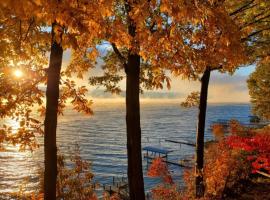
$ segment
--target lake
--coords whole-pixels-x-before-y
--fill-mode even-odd
[[[112,182],[112,177],[126,177],[127,161],[126,151],[125,114],[125,110],[124,103],[110,103],[98,103],[93,106],[95,114],[90,117],[79,114],[71,110],[67,110],[64,116],[59,117],[58,133],[57,141],[62,153],[68,154],[75,143],[79,144],[81,151],[81,156],[85,159],[92,162],[92,170],[95,175],[95,181],[104,184]],[[177,161],[184,158],[193,156],[194,152],[193,147],[166,142],[165,139],[180,140],[187,140],[195,142],[197,114],[197,108],[185,109],[180,107],[179,103],[158,103],[144,102],[141,107],[142,146],[160,146],[174,150],[169,155],[169,159]],[[38,171],[43,162],[43,150],[42,146],[34,152],[18,152],[18,147],[8,147],[8,151],[0,152],[0,193],[18,191],[21,185],[25,185],[24,189],[28,191],[35,190],[38,184]],[[212,136],[209,130],[211,122],[220,119],[236,119],[242,122],[248,122],[248,115],[250,115],[250,104],[210,104],[208,107],[205,140],[211,140]],[[173,175],[175,181],[180,184],[182,183],[181,177],[184,169],[170,165],[169,168]],[[157,179],[150,178],[145,175],[145,187],[147,191],[159,182]],[[146,160],[143,160],[144,171],[147,170]],[[15,127],[17,124],[13,122]]]

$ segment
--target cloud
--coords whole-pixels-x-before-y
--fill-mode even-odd
[[[250,99],[246,82],[247,76],[239,75],[229,76],[231,75],[213,73],[210,80],[208,96],[208,101],[217,103],[218,102],[234,102],[238,103],[243,102],[249,102]],[[154,91],[144,91],[144,93],[140,95],[140,99],[166,100],[164,99],[172,100],[176,100],[180,102],[184,100],[188,94],[189,94],[193,91],[200,91],[200,81],[193,81],[183,80],[179,78],[174,77],[172,80],[172,87],[170,91],[166,89]],[[112,94],[108,92],[104,92],[104,88],[99,86],[99,88],[91,86],[90,89],[89,96],[93,98],[103,99],[108,99],[110,98],[115,99],[120,98],[124,99],[125,95],[125,80],[123,80],[121,84],[123,92],[119,95]]]
[[[233,75],[224,74],[217,72],[212,72],[209,87],[208,102],[249,102],[250,99],[246,82],[249,74],[254,70],[255,66],[251,66],[247,67],[241,68]],[[158,100],[156,99],[167,100],[165,99],[172,100],[183,101],[188,94],[193,91],[200,91],[200,81],[193,81],[183,80],[178,77],[172,77],[171,90],[167,90],[166,87],[164,89],[156,91],[146,91],[141,95],[141,99],[149,99]],[[97,76],[102,75],[102,70],[100,66],[102,65],[102,61],[99,58],[97,61],[97,67],[89,70],[89,72],[85,75],[83,79],[74,79],[78,85],[86,85],[89,89],[89,96],[93,98],[102,99],[124,99],[125,95],[125,79],[120,82],[120,86],[123,91],[120,95],[113,95],[107,92],[104,92],[104,88],[102,87],[97,88],[97,87],[90,86],[88,80],[89,76]],[[65,67],[69,61],[71,53],[67,51],[64,55],[64,60],[63,67]],[[102,50],[107,51],[105,50],[101,48]]]
[[[143,94],[140,94],[140,97],[144,99],[178,99],[183,97],[185,96],[181,93],[177,92],[170,92],[152,91],[144,91]],[[106,92],[102,89],[94,89],[89,92],[88,95],[93,98],[124,98],[125,96],[125,91],[122,91],[119,95],[113,94],[109,93],[111,92]]]

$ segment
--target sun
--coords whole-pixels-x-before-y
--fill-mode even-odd
[[[14,75],[18,78],[22,77],[23,76],[23,72],[21,70],[17,69],[14,71]]]

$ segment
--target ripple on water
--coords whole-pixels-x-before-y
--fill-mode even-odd
[[[77,114],[73,111],[69,110],[59,120],[57,141],[62,153],[67,154],[71,151],[70,147],[76,143],[80,144],[81,154],[83,158],[92,162],[92,168],[95,175],[95,180],[101,183],[110,183],[113,176],[119,177],[126,176],[127,165],[126,146],[125,119],[125,113],[124,104],[104,104],[100,105],[96,104],[94,108],[95,114],[92,118]],[[178,104],[164,104],[160,105],[156,104],[143,104],[141,108],[142,146],[150,145],[161,146],[175,150],[170,154],[169,158],[176,161],[187,156],[192,156],[194,151],[192,147],[175,144],[163,141],[168,138],[176,140],[186,140],[195,141],[196,122],[197,113],[196,109],[181,109]],[[16,147],[9,148],[7,152],[0,152],[0,193],[13,191],[18,189],[23,182],[25,178],[30,176],[30,181],[26,188],[29,190],[34,190],[38,183],[38,171],[43,162],[43,150],[42,145],[40,149],[32,153],[26,152],[18,152]],[[206,126],[209,127],[211,122],[220,119],[227,119],[236,118],[243,122],[247,121],[250,110],[249,105],[209,105],[208,108]],[[170,170],[173,172],[175,181],[181,184],[182,170],[174,166],[170,166]],[[152,187],[160,180],[151,178],[145,176],[145,180],[146,190]],[[211,134],[207,131],[206,136],[206,141],[212,138]],[[143,166],[145,172],[147,168],[145,160]]]

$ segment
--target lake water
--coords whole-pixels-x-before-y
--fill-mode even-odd
[[[82,158],[92,162],[92,170],[95,175],[95,181],[104,184],[112,182],[112,177],[126,177],[127,162],[126,149],[125,116],[125,110],[124,103],[99,103],[94,106],[94,116],[89,117],[82,115],[70,110],[66,111],[65,115],[59,118],[58,133],[57,141],[62,153],[67,154],[76,142],[80,145]],[[166,139],[195,141],[197,109],[185,109],[180,107],[178,103],[148,103],[141,104],[142,146],[161,146],[174,151],[169,154],[169,159],[176,161],[193,155],[194,151],[193,147],[165,142]],[[16,147],[9,147],[7,152],[0,152],[0,194],[7,192],[18,191],[21,185],[24,185],[26,190],[33,190],[37,187],[38,181],[37,177],[39,166],[42,166],[43,160],[43,147],[33,153],[29,152],[18,152]],[[209,104],[207,114],[207,132],[204,140],[211,140],[212,136],[208,129],[212,121],[219,119],[236,119],[242,122],[247,122],[250,114],[250,106],[247,104]],[[177,183],[182,184],[181,177],[183,170],[179,167],[170,165],[169,167]],[[158,180],[147,177],[145,172],[145,189],[148,190],[156,184]],[[143,162],[145,171],[147,168],[145,159]],[[24,184],[27,178],[28,184]]]

